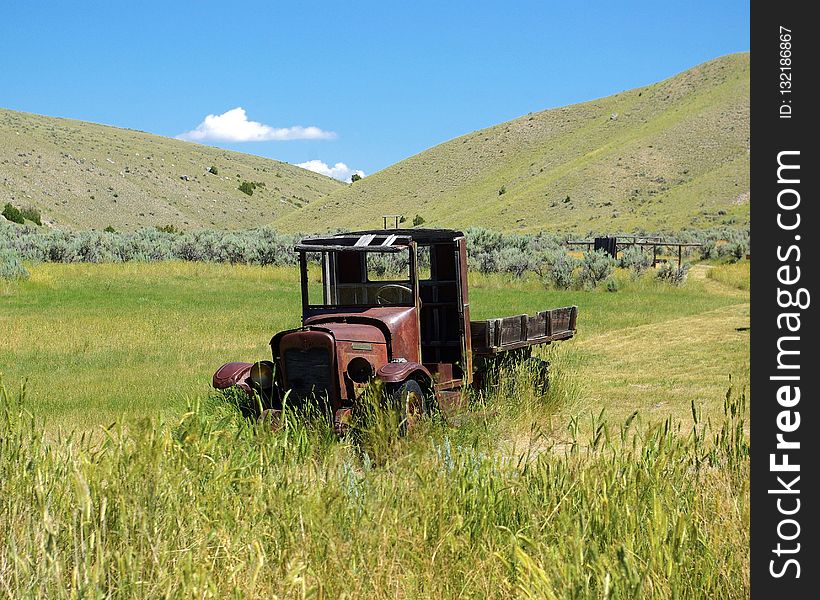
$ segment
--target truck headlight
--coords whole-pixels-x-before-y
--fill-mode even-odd
[[[269,392],[273,386],[273,363],[269,361],[260,361],[253,364],[250,371],[249,376],[254,388],[260,391]]]
[[[373,368],[369,361],[362,357],[354,357],[348,365],[347,370],[348,375],[353,382],[362,384],[367,382],[373,374]]]

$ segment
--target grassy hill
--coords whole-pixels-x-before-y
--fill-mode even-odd
[[[749,222],[749,53],[720,57],[662,82],[585,103],[534,113],[451,140],[389,167],[304,208],[276,219],[274,225],[286,230],[303,229],[306,222],[322,227],[370,227],[379,225],[383,214],[401,213],[410,221],[418,213],[427,225],[456,226],[480,225],[499,229],[525,231],[621,232],[639,229],[664,230]]]
[[[451,140],[389,167],[350,186],[285,163],[125,129],[0,109],[0,203],[37,207],[48,222],[60,227],[134,229],[141,226],[172,225],[185,229],[203,227],[236,228],[271,223],[286,231],[379,226],[383,214],[403,214],[409,222],[418,214],[427,226],[483,226],[512,231],[594,232],[650,231],[749,223],[749,53],[718,58],[662,82],[581,104],[535,113]],[[261,182],[250,197],[237,189],[242,181]]]
[[[42,212],[43,219],[59,227],[135,229],[139,227],[171,224],[184,229],[203,227],[238,228],[265,224],[343,187],[339,181],[281,162],[134,131],[78,121],[48,117],[0,109],[0,205],[10,202],[17,206],[34,206]],[[250,197],[237,189],[242,181],[263,182]],[[212,166],[217,167],[217,175],[207,171]]]

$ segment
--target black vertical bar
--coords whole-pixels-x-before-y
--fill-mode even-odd
[[[809,345],[815,339],[816,321],[810,301],[817,301],[816,280],[808,274],[817,264],[816,242],[810,234],[817,226],[811,210],[817,203],[818,154],[817,149],[817,98],[812,92],[816,86],[817,22],[810,13],[811,3],[760,1],[752,4],[751,119],[751,186],[756,200],[752,222],[752,239],[755,246],[755,261],[751,263],[752,279],[751,323],[753,330],[750,376],[755,398],[751,406],[751,565],[751,598],[817,598],[818,534],[816,520],[818,505],[816,457],[820,449],[814,358]],[[801,289],[805,291],[804,302],[796,300]]]

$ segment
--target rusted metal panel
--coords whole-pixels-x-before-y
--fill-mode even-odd
[[[373,325],[384,332],[388,347],[390,359],[403,358],[409,361],[420,362],[419,347],[419,330],[417,316],[417,311],[415,307],[372,307],[354,311],[349,309],[335,310],[308,309],[306,318],[304,320],[305,325],[322,325],[333,322],[354,323]]]
[[[452,417],[463,411],[467,408],[468,402],[463,389],[457,389],[453,390],[441,390],[437,392],[437,396],[440,408],[443,414],[447,417]]]
[[[416,362],[406,361],[400,362],[390,362],[382,366],[377,372],[377,377],[383,381],[390,383],[397,383],[407,380],[411,375],[418,374],[424,375],[428,380],[432,381],[432,376],[428,369],[422,365]]]
[[[337,341],[350,341],[373,344],[385,344],[386,342],[384,333],[378,328],[369,324],[365,324],[341,322],[326,322],[321,324],[321,328],[330,331]]]
[[[473,370],[473,362],[472,340],[468,286],[468,261],[466,243],[466,239],[461,235],[457,240],[457,260],[459,272],[459,290],[461,302],[459,320],[462,348],[462,376],[464,384],[468,385],[472,382]]]
[[[252,367],[252,363],[240,362],[231,362],[222,366],[214,373],[212,384],[215,389],[226,389],[234,385],[238,386],[247,393],[252,393],[252,391],[249,380],[250,371]]]
[[[371,342],[364,343],[345,340],[340,340],[336,338],[336,358],[338,383],[340,391],[341,400],[350,403],[366,388],[367,382],[359,382],[353,381],[348,372],[348,368],[352,360],[359,357],[366,359],[370,364],[373,375],[377,373],[378,369],[388,362],[387,346],[382,338],[381,343]]]
[[[433,379],[435,383],[449,382],[457,378],[454,375],[454,365],[451,363],[425,363],[424,366],[431,372]]]

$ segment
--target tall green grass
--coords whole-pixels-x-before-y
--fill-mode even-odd
[[[42,425],[29,411],[33,398],[0,387],[0,588],[9,597],[73,598],[78,597],[159,598],[167,597],[424,598],[736,598],[748,596],[748,442],[744,434],[745,394],[728,392],[721,422],[689,425],[643,424],[638,416],[616,424],[597,416],[587,429],[574,420],[558,435],[543,436],[537,450],[498,451],[498,433],[509,420],[523,419],[539,411],[554,414],[555,404],[574,392],[558,381],[546,397],[508,398],[515,382],[477,398],[471,421],[457,428],[433,419],[417,434],[366,447],[355,434],[338,441],[321,419],[287,419],[279,431],[246,419],[227,401],[193,402],[179,419],[118,422],[94,435],[65,433],[44,436]],[[533,422],[533,438],[541,433]]]

